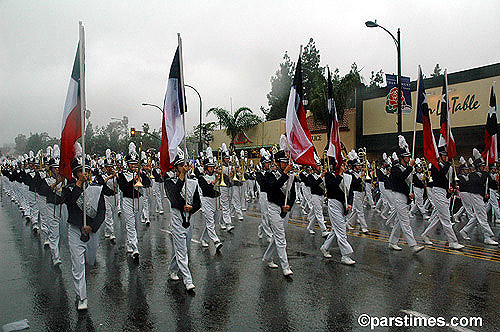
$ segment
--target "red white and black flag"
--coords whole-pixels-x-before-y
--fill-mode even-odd
[[[441,108],[440,121],[440,137],[438,145],[439,147],[443,146],[447,146],[448,159],[454,158],[456,155],[456,148],[455,143],[451,129],[451,124],[449,110],[448,85],[447,74],[445,69],[444,76],[444,80],[442,92]]]
[[[328,143],[327,156],[335,158],[336,164],[335,171],[337,176],[343,163],[343,160],[341,150],[341,143],[339,131],[339,126],[336,108],[333,93],[333,85],[331,79],[331,75],[328,67],[328,88],[327,103],[329,118],[329,134]]]
[[[70,164],[75,155],[75,143],[82,135],[82,112],[81,110],[80,79],[84,75],[80,75],[84,72],[80,67],[80,46],[78,46],[69,83],[63,114],[61,134],[61,145],[60,154],[59,173],[69,180],[71,177],[71,169]]]
[[[423,138],[424,156],[436,169],[440,169],[437,161],[438,159],[438,151],[435,140],[432,130],[432,126],[430,121],[429,110],[425,89],[423,82],[423,76],[422,71],[420,65],[418,68],[418,79],[417,86],[418,86],[416,122],[423,124]]]
[[[182,64],[182,48],[179,36],[179,43],[171,65],[164,102],[162,124],[162,136],[160,150],[160,163],[161,173],[163,174],[173,167],[173,162],[177,154],[177,148],[183,140],[185,131],[184,126],[183,119],[185,108],[185,100]]]
[[[305,110],[303,103],[302,72],[301,71],[301,56],[299,55],[298,61],[296,67],[294,78],[290,93],[287,107],[286,122],[286,133],[291,157],[295,163],[303,165],[315,166],[314,153],[314,147],[312,143],[311,135],[307,125]]]
[[[485,144],[485,148],[482,154],[483,159],[486,159],[488,156],[488,165],[494,163],[498,161],[497,139],[498,127],[496,107],[496,97],[494,89],[494,85],[491,88],[489,107],[488,114],[485,131],[485,136],[484,140]]]

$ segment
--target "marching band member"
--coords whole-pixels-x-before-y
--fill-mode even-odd
[[[415,197],[410,191],[410,181],[412,174],[415,161],[414,159],[410,159],[411,155],[408,149],[408,146],[403,136],[399,135],[399,149],[397,154],[399,158],[399,163],[394,165],[391,169],[391,178],[392,182],[394,203],[396,214],[396,221],[389,238],[389,248],[393,250],[400,251],[403,249],[397,245],[398,243],[401,231],[414,255],[426,247],[417,245],[410,223],[408,211],[409,211],[409,201]]]
[[[260,151],[261,158],[260,162],[262,166],[262,169],[256,173],[256,179],[257,185],[259,192],[259,202],[261,214],[261,219],[258,228],[258,238],[263,238],[264,234],[266,235],[268,242],[270,242],[272,238],[272,232],[270,226],[269,214],[268,205],[269,204],[267,194],[268,189],[268,185],[265,180],[267,173],[270,172],[270,166],[272,162],[271,158],[271,154],[262,147]]]
[[[109,238],[112,244],[116,244],[116,238],[114,234],[114,221],[117,214],[117,197],[116,197],[118,189],[118,177],[116,172],[114,163],[111,157],[111,150],[107,149],[105,152],[106,156],[104,163],[104,169],[105,173],[101,173],[96,177],[96,181],[98,184],[103,186],[103,192],[106,210],[105,217],[105,238]]]
[[[192,229],[191,216],[199,209],[201,204],[197,181],[186,178],[190,168],[185,162],[183,151],[178,148],[177,155],[173,162],[176,174],[174,177],[165,181],[165,189],[171,203],[171,224],[173,253],[169,269],[170,271],[170,278],[173,280],[179,280],[178,272],[182,273],[183,281],[187,290],[191,292],[195,288],[189,268],[188,263],[188,252],[190,245],[192,234]]]
[[[203,163],[204,167],[204,172],[198,176],[198,184],[201,191],[201,205],[202,215],[205,222],[200,239],[201,244],[204,248],[209,246],[208,240],[212,240],[217,251],[221,250],[222,244],[215,230],[215,219],[217,214],[216,201],[220,194],[221,193],[214,188],[220,179],[220,170],[214,173],[215,167],[215,160],[213,156],[212,150],[209,146],[206,151],[206,158]]]
[[[60,224],[62,220],[62,205],[63,203],[62,192],[64,180],[58,172],[60,154],[58,145],[55,145],[53,149],[53,157],[48,161],[49,172],[40,185],[40,194],[46,197],[46,203],[44,213],[47,225],[47,238],[49,247],[51,252],[52,260],[54,266],[59,266],[61,263],[59,248],[59,241],[60,237],[59,230]]]
[[[130,253],[135,260],[138,260],[139,256],[137,233],[137,226],[141,217],[142,211],[142,193],[136,185],[138,182],[147,183],[150,179],[142,172],[140,172],[138,164],[139,162],[139,157],[136,151],[135,145],[132,141],[129,145],[129,152],[125,159],[129,169],[123,172],[118,175],[118,180],[119,188],[123,194],[123,201],[122,206],[127,234],[126,247],[127,253]]]
[[[227,186],[220,186],[220,200],[222,211],[222,218],[220,219],[221,229],[225,230],[226,228],[229,233],[234,227],[232,224],[230,209],[231,205],[231,197],[230,195],[231,191],[230,168],[229,163],[230,159],[229,152],[227,148],[225,143],[222,143],[221,149],[222,157],[222,177],[224,178],[224,182]]]
[[[489,192],[486,187],[491,179],[487,171],[487,167],[485,163],[482,159],[481,155],[477,149],[473,149],[475,172],[470,173],[468,187],[470,194],[469,196],[472,209],[473,217],[461,231],[460,234],[466,239],[470,238],[468,236],[471,232],[472,228],[477,224],[484,237],[484,243],[488,245],[499,245],[494,239],[494,234],[489,225],[487,219],[486,206],[484,202],[488,202],[489,198]]]
[[[71,255],[73,281],[78,299],[78,310],[86,310],[88,307],[86,286],[85,265],[86,261],[92,265],[94,264],[98,240],[98,231],[104,219],[105,213],[105,208],[104,197],[101,190],[97,189],[96,194],[92,195],[87,188],[85,192],[86,208],[83,207],[83,202],[82,195],[84,187],[89,188],[88,183],[90,178],[88,166],[83,169],[80,156],[71,161],[71,166],[72,174],[76,181],[70,182],[63,190],[63,200],[68,209],[68,243]],[[86,225],[83,224],[83,209],[85,209],[86,217]]]
[[[232,157],[232,166],[231,170],[230,175],[232,186],[231,185],[232,193],[231,198],[232,216],[237,218],[241,222],[243,219],[242,206],[241,202],[242,186],[243,183],[239,177],[238,179],[238,175],[240,171],[239,163],[237,155],[234,153]]]
[[[427,212],[424,207],[424,202],[423,198],[425,187],[424,179],[425,175],[422,170],[421,160],[418,157],[415,161],[415,168],[416,172],[414,172],[413,177],[413,190],[415,197],[413,204],[410,211],[410,216],[413,217],[418,210],[424,219],[429,219]]]
[[[273,262],[273,257],[276,252],[278,256],[284,276],[289,276],[293,274],[288,262],[286,250],[286,246],[285,227],[288,221],[289,213],[295,201],[295,195],[294,176],[290,172],[293,167],[289,161],[284,151],[282,149],[273,156],[277,164],[277,170],[266,173],[265,180],[268,186],[267,194],[269,202],[268,206],[270,227],[272,232],[272,239],[263,256],[262,260],[267,263],[268,267],[277,269],[278,265]]]
[[[369,232],[365,217],[363,206],[363,177],[365,176],[365,172],[362,168],[362,163],[359,161],[357,153],[353,150],[349,154],[349,160],[353,167],[353,169],[350,175],[352,175],[352,181],[351,185],[354,193],[353,199],[353,203],[351,211],[347,221],[347,227],[348,229],[353,227],[355,222],[358,221],[360,224],[362,233],[367,233]]]
[[[148,175],[146,176],[147,173],[151,173],[149,171],[147,156],[145,151],[141,151],[141,164],[142,170],[141,174],[143,173],[147,179],[146,181],[142,182],[143,186],[142,188],[143,208],[142,206],[141,222],[146,224],[146,226],[150,226],[150,217],[149,206],[152,182]]]
[[[309,225],[308,223],[307,229],[311,235],[315,235],[314,226],[317,221],[320,228],[322,232],[322,237],[327,237],[329,233],[326,227],[324,222],[323,209],[323,202],[325,190],[324,177],[326,170],[326,165],[322,171],[321,166],[321,162],[315,152],[314,157],[316,164],[313,172],[309,174],[306,178],[306,184],[309,188],[311,193],[310,202],[310,211],[308,215]]]
[[[163,183],[164,181],[160,170],[158,166],[153,163],[153,173],[154,179],[152,189],[153,187],[153,197],[156,203],[156,213],[159,213],[161,216],[164,212],[163,201]],[[157,162],[158,158],[155,158],[154,162]]]
[[[431,215],[431,222],[422,234],[425,244],[431,244],[432,242],[429,237],[430,233],[434,231],[440,222],[449,243],[448,246],[453,249],[459,250],[463,248],[464,246],[458,243],[458,241],[451,224],[450,207],[450,196],[455,190],[450,184],[450,177],[452,177],[452,167],[448,160],[448,156],[446,146],[442,146],[438,148],[439,156],[439,170],[435,167],[431,165],[431,175],[433,179],[432,199],[435,207]]]
[[[351,175],[345,174],[345,165],[342,161],[338,175],[333,172],[329,171],[324,174],[328,204],[328,213],[332,226],[332,230],[321,247],[320,250],[325,258],[330,258],[333,256],[327,251],[332,247],[335,237],[342,256],[341,263],[347,265],[352,265],[356,262],[349,256],[354,252],[347,239],[346,228],[346,221],[345,214],[352,208],[353,194],[350,185],[352,180]],[[335,158],[327,157],[331,159],[331,165],[334,171],[336,167]]]

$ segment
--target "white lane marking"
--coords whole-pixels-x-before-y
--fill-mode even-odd
[[[171,235],[172,234],[171,231],[164,229],[160,229],[160,231],[167,233]],[[190,240],[193,242],[199,244],[200,242],[200,241],[193,239]]]
[[[401,312],[418,317],[426,318],[427,319],[431,318],[431,317],[425,314],[423,314],[419,312],[411,310],[400,310]],[[456,326],[451,326],[448,321],[446,327],[459,332],[475,332],[475,331],[464,327]]]

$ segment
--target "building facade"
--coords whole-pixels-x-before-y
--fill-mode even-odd
[[[456,144],[458,155],[470,156],[473,148],[477,147],[482,152],[485,126],[489,105],[490,92],[493,81],[500,81],[500,63],[448,74],[448,87],[450,116],[452,131]],[[356,137],[357,147],[366,147],[369,154],[370,159],[379,159],[383,152],[391,153],[397,149],[397,114],[390,114],[385,112],[386,94],[386,88],[367,89],[362,87],[356,90]],[[442,75],[437,77],[424,79],[423,83],[426,91],[430,112],[431,122],[437,144],[439,138],[440,116],[440,106],[444,79]],[[413,139],[413,129],[415,118],[416,94],[416,81],[412,81],[411,86],[412,112],[402,115],[402,131],[410,147]],[[417,123],[416,144],[416,156],[423,156],[422,135],[422,125]]]

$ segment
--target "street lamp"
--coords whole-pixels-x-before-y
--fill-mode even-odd
[[[401,83],[401,51],[400,34],[400,30],[398,27],[397,34],[397,38],[388,30],[384,27],[378,24],[375,19],[375,21],[365,21],[365,25],[370,28],[379,27],[385,31],[392,37],[397,49],[398,73],[398,120],[397,122],[398,134],[402,134],[402,113],[401,94],[402,90]]]
[[[199,112],[199,132],[200,130],[199,139],[199,147],[198,149],[199,153],[201,152],[203,148],[202,137],[202,100],[201,96],[197,90],[193,87],[189,85],[185,84],[183,85],[186,87],[188,87],[194,90],[195,91],[199,98],[200,111]]]
[[[163,109],[158,106],[158,105],[147,103],[142,103],[142,106],[150,106],[154,107],[158,109],[163,113]]]

